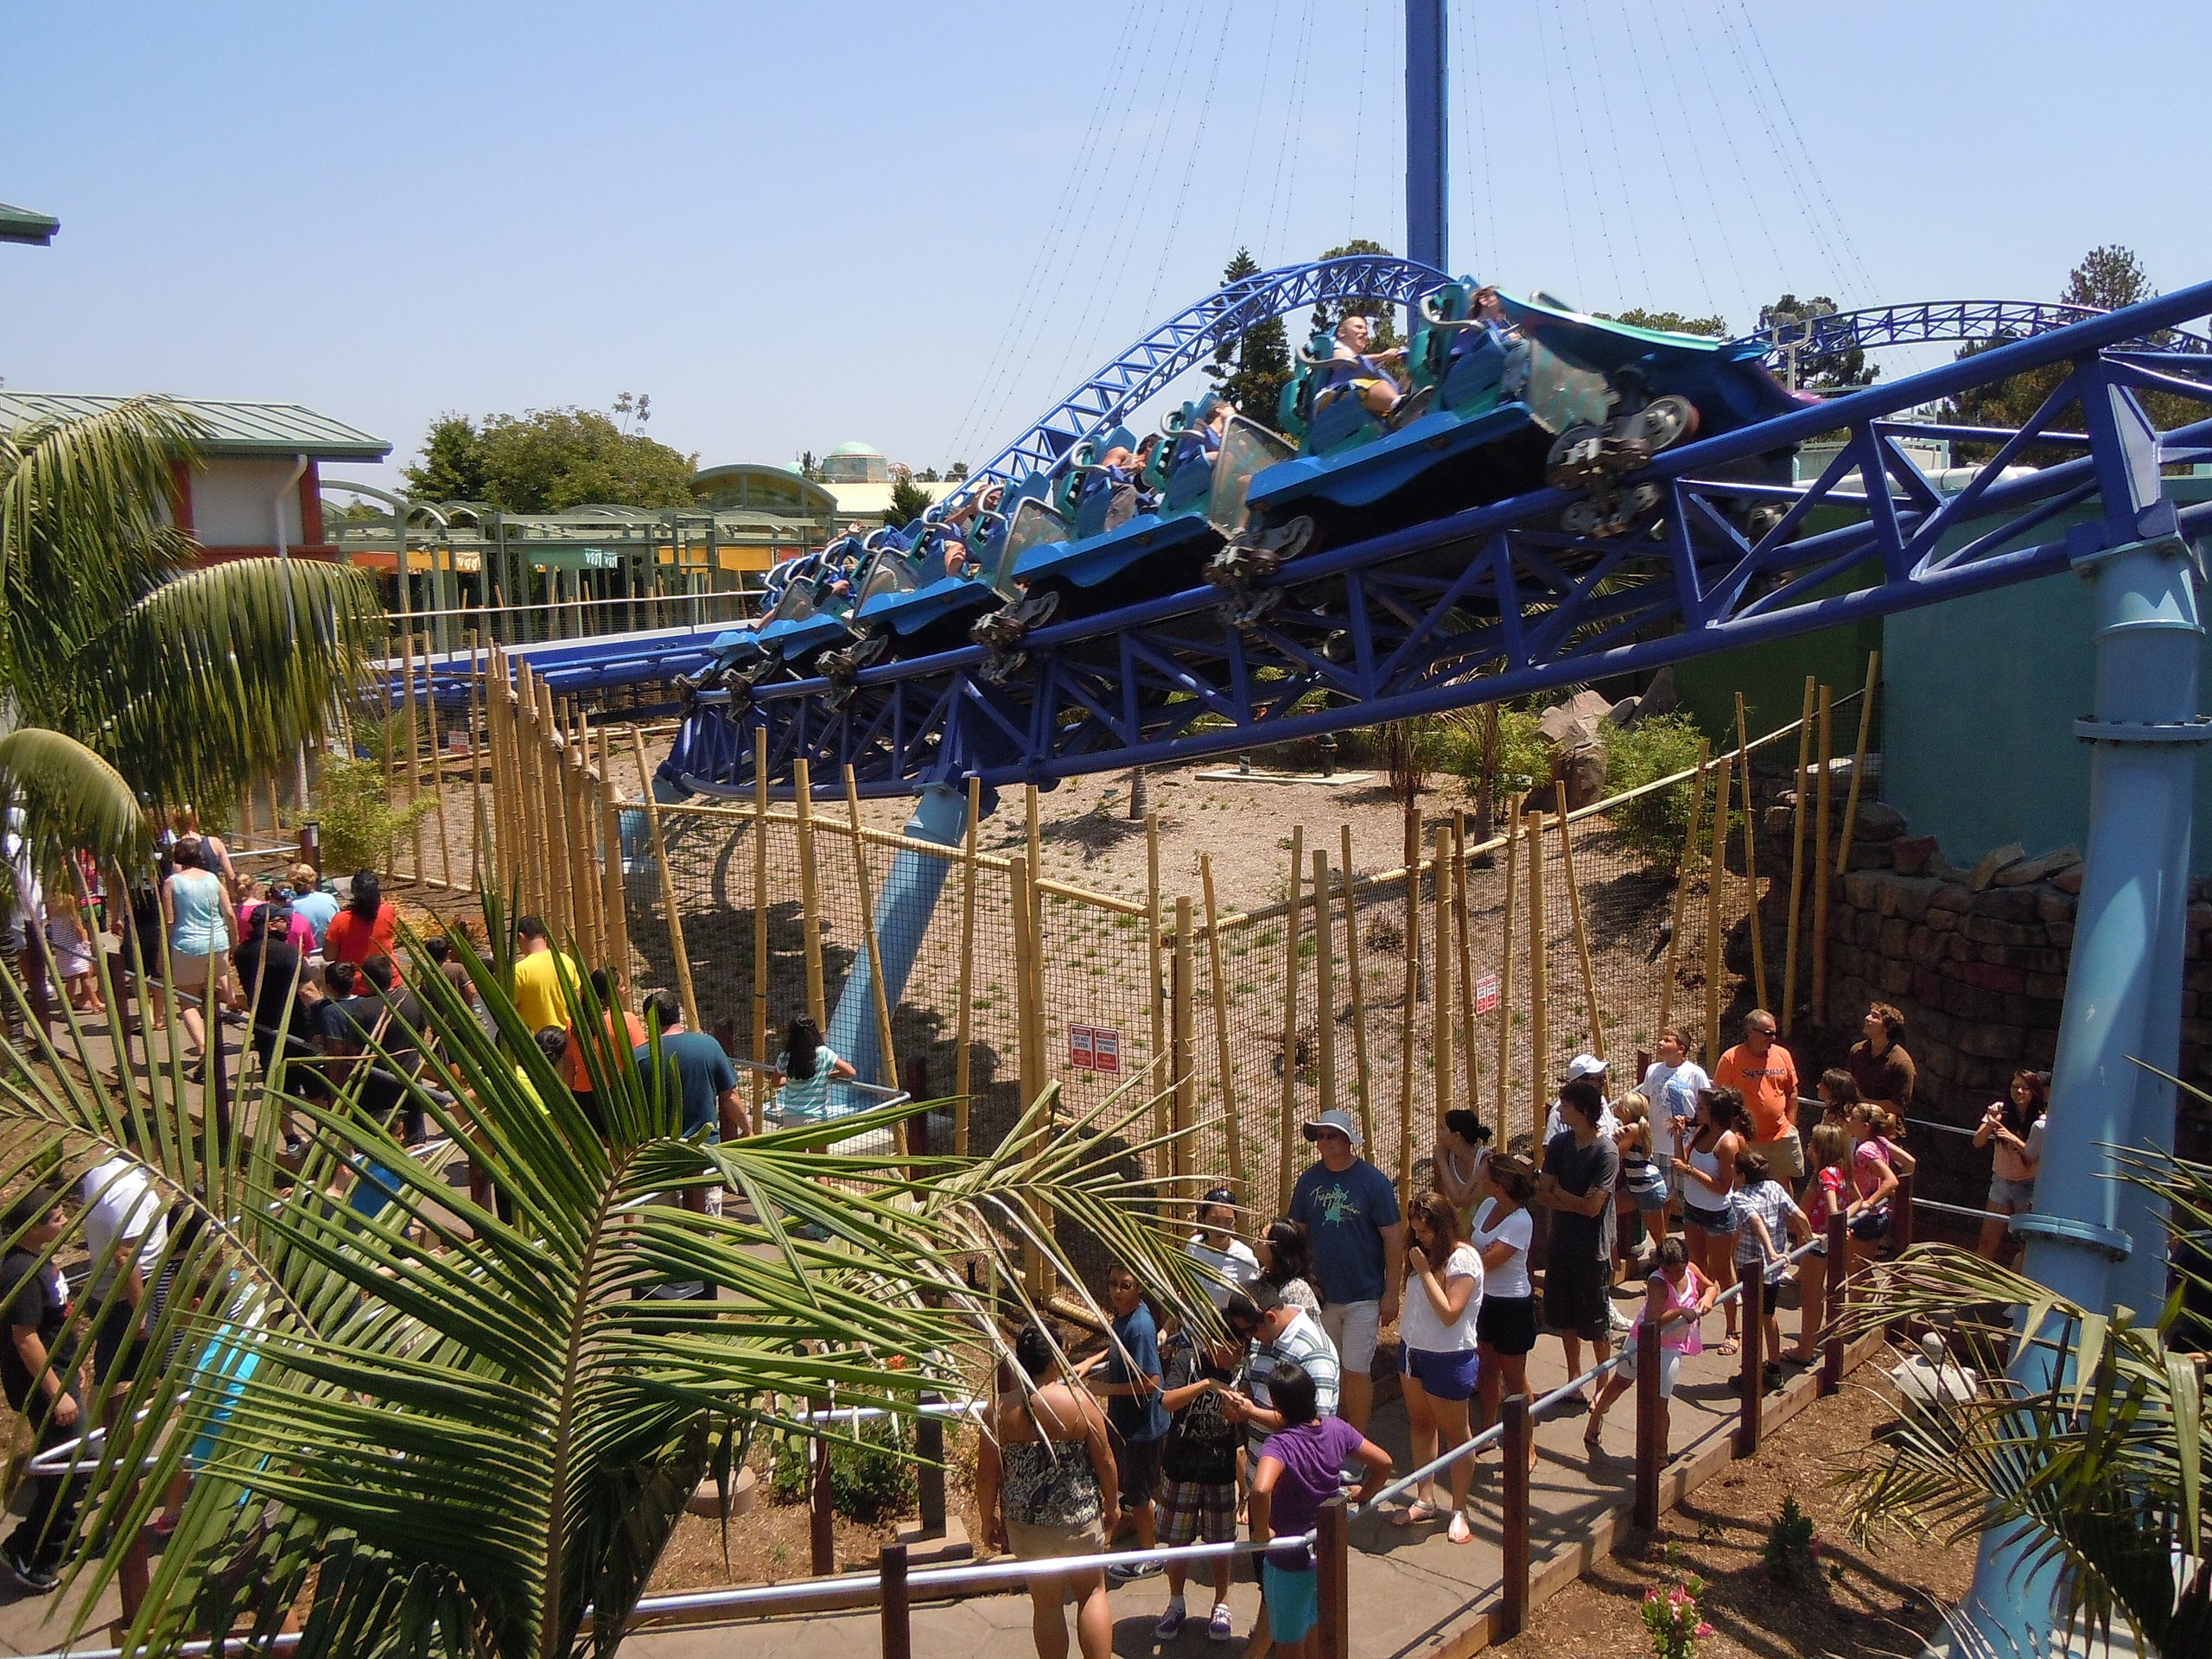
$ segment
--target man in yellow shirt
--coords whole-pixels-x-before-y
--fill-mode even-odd
[[[521,954],[515,966],[513,1001],[525,1025],[534,1033],[547,1027],[565,1030],[570,1023],[563,985],[578,985],[581,977],[573,959],[552,949],[543,921],[536,915],[524,915],[516,923]]]

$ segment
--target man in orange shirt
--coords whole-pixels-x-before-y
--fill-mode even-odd
[[[1764,1008],[1754,1008],[1745,1017],[1743,1042],[1722,1053],[1713,1076],[1715,1084],[1739,1089],[1754,1122],[1755,1137],[1745,1149],[1766,1155],[1775,1177],[1794,1185],[1804,1177],[1804,1160],[1797,1123],[1798,1077],[1791,1054],[1774,1040],[1777,1025],[1774,1016]]]

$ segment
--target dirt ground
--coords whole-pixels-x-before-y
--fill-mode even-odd
[[[1704,1613],[1715,1635],[1696,1645],[1700,1659],[1772,1659],[1783,1655],[1822,1659],[1911,1659],[1942,1627],[1942,1608],[1961,1597],[1971,1580],[1974,1554],[1970,1542],[1951,1547],[1891,1535],[1866,1550],[1848,1543],[1837,1475],[1896,1414],[1880,1365],[1868,1365],[1833,1397],[1802,1413],[1763,1445],[1756,1459],[1737,1465],[1699,1489],[1684,1506],[1666,1515],[1656,1535],[1598,1563],[1590,1573],[1535,1610],[1526,1631],[1494,1650],[1507,1659],[1616,1659],[1651,1650],[1640,1614],[1643,1595],[1673,1573],[1705,1580]],[[1777,1586],[1762,1563],[1768,1527],[1789,1494],[1816,1524],[1816,1570],[1803,1587]]]

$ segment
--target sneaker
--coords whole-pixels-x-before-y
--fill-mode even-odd
[[[1170,1600],[1164,1613],[1154,1627],[1154,1635],[1156,1640],[1164,1642],[1174,1639],[1179,1633],[1186,1619],[1185,1604],[1179,1597]]]
[[[1616,1334],[1626,1334],[1633,1330],[1633,1322],[1624,1314],[1620,1308],[1609,1301],[1608,1306],[1608,1316],[1610,1327]]]
[[[17,1586],[27,1594],[41,1596],[51,1593],[60,1587],[60,1576],[51,1570],[24,1560],[13,1548],[0,1548],[0,1563]]]
[[[1162,1563],[1155,1560],[1126,1563],[1116,1563],[1109,1567],[1108,1576],[1116,1581],[1125,1582],[1147,1578],[1161,1573],[1164,1569]]]
[[[1209,1641],[1224,1644],[1234,1639],[1235,1630],[1233,1616],[1228,1604],[1217,1601],[1212,1608],[1208,1627]]]

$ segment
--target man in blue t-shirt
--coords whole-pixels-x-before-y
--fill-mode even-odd
[[[1395,1188],[1386,1176],[1359,1156],[1361,1129],[1351,1113],[1333,1109],[1302,1127],[1306,1139],[1316,1147],[1320,1160],[1300,1177],[1294,1192],[1289,1217],[1306,1226],[1323,1302],[1321,1325],[1336,1347],[1342,1366],[1339,1414],[1364,1433],[1372,1403],[1371,1365],[1380,1325],[1398,1317],[1404,1268],[1405,1231]]]
[[[649,994],[643,1004],[649,1026],[658,1024],[664,1063],[674,1067],[680,1090],[683,1132],[688,1136],[706,1130],[710,1140],[741,1138],[752,1133],[749,1113],[741,1093],[736,1071],[719,1041],[710,1034],[689,1031],[683,1023],[682,1005],[674,994],[664,989]],[[684,1193],[686,1207],[704,1211],[705,1192],[694,1189]],[[633,1050],[640,1065],[651,1065],[651,1039]]]

